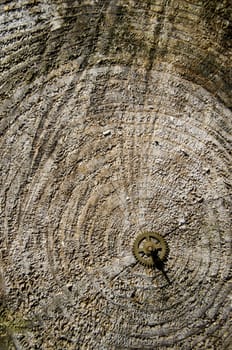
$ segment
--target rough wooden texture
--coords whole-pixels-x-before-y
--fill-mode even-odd
[[[30,321],[31,327],[21,332],[13,327],[9,333],[8,348],[53,350],[198,349],[231,349],[231,207],[232,202],[231,151],[231,1],[142,0],[67,1],[49,0],[2,0],[0,4],[1,60],[0,92],[1,98],[1,168],[0,267],[1,301],[10,312]],[[143,230],[154,230],[165,236],[171,251],[165,268],[172,284],[168,284],[160,271],[146,269],[134,260],[131,249],[135,236]],[[6,339],[0,333],[0,342]]]

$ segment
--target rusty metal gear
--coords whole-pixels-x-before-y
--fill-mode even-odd
[[[152,252],[156,251],[160,260],[163,261],[167,260],[169,250],[168,247],[167,243],[163,237],[159,234],[154,232],[143,232],[138,235],[135,240],[133,244],[133,253],[138,262],[148,267],[154,267],[155,265],[154,259],[152,257]]]

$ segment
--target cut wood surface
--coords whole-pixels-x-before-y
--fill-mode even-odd
[[[73,0],[1,0],[0,5],[0,179],[1,183],[0,242],[0,293],[2,314],[0,318],[0,346],[25,350],[124,350],[128,349],[223,350],[232,348],[231,325],[231,284],[232,134],[231,60],[232,56],[231,1],[161,0]],[[166,278],[161,270],[145,268],[133,257],[132,246],[138,234],[146,231],[157,232],[165,238],[169,248],[169,255],[165,265]],[[21,331],[17,327],[7,330],[4,314],[17,316],[28,321],[28,328]]]

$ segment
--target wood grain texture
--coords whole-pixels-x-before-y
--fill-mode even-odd
[[[0,2],[0,38],[1,150],[0,283],[2,300],[12,312],[18,313],[31,321],[32,325],[26,332],[13,332],[10,346],[20,349],[96,350],[143,349],[231,349],[231,211],[232,205],[231,150],[231,9],[229,2],[172,0],[140,1],[130,0],[118,1],[69,1],[20,0]],[[170,248],[169,258],[165,266],[170,285],[160,271],[147,269],[137,263],[132,254],[132,245],[138,233],[145,230],[154,230],[164,236]]]

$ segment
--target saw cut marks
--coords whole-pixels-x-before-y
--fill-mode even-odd
[[[216,17],[210,19],[211,26],[209,31],[203,5],[187,1],[65,1],[42,1],[20,0],[16,2],[4,0],[0,5],[1,55],[3,59],[0,78],[1,92],[1,199],[0,228],[1,295],[11,310],[32,322],[32,328],[24,333],[15,333],[13,339],[19,349],[97,350],[156,349],[188,350],[229,349],[231,345],[231,223],[232,192],[231,163],[231,120],[229,78],[230,51],[222,46],[228,21],[225,11],[210,6]],[[151,245],[144,246],[143,236],[147,232],[158,232],[151,246],[157,249],[170,283],[161,271],[140,253]]]

